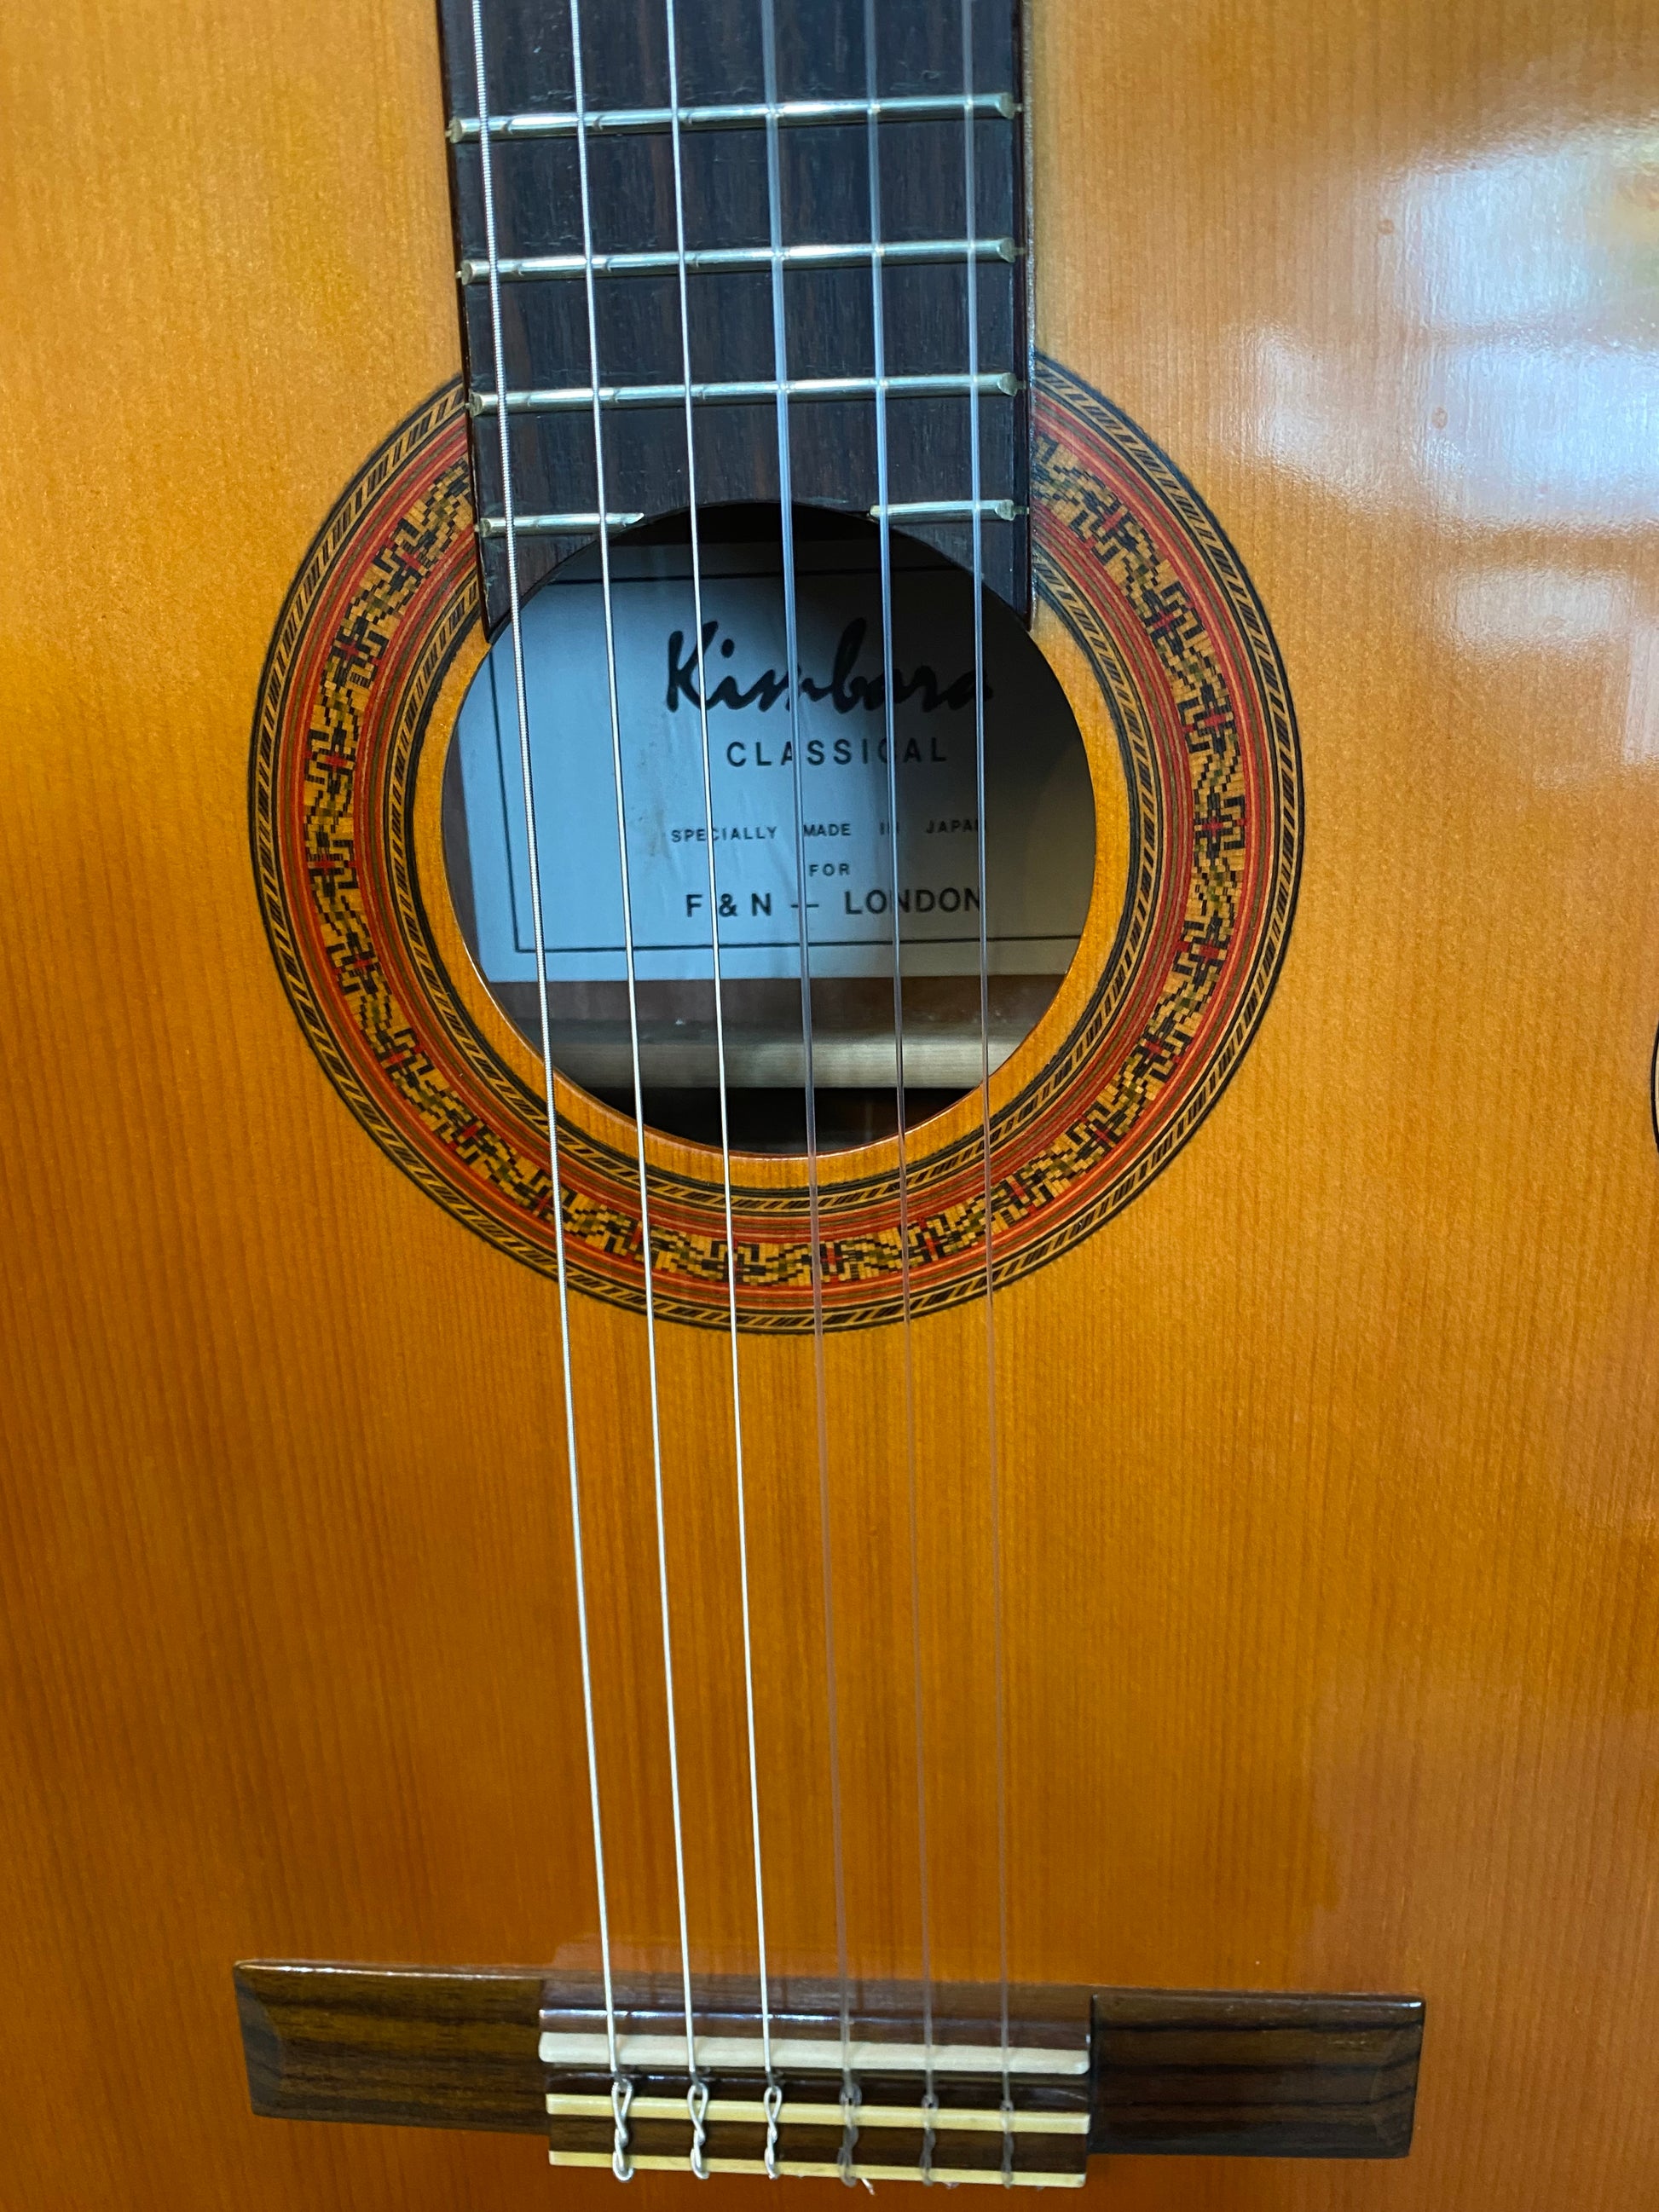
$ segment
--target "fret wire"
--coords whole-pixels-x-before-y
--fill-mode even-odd
[[[835,125],[866,121],[872,105],[866,100],[765,101],[680,108],[677,114],[682,130]],[[641,108],[596,111],[527,111],[489,118],[489,137],[494,141],[627,134],[667,130],[673,117],[670,108]],[[906,95],[874,103],[878,121],[949,119],[963,115],[963,96]],[[975,96],[973,112],[988,119],[1012,119],[1019,112],[1018,103],[1010,93]],[[477,143],[482,134],[477,116],[453,119],[446,131],[452,144]]]
[[[598,531],[601,517],[591,512],[515,514],[513,528],[515,536],[579,535]],[[969,520],[975,511],[972,500],[893,502],[884,508],[878,506],[868,509],[869,519],[878,522],[884,511],[896,521]],[[981,500],[977,511],[983,516],[1009,524],[1023,519],[1028,510],[1007,499]],[[605,519],[606,527],[613,531],[635,526],[645,519],[642,511],[610,513]],[[481,518],[476,526],[480,537],[492,541],[507,535],[504,520],[494,516]]]
[[[642,512],[611,512],[602,516],[595,512],[580,512],[514,514],[510,526],[505,518],[482,517],[475,526],[481,538],[491,540],[514,536],[577,535],[598,531],[602,526],[613,530],[634,527],[645,519]]]
[[[628,845],[617,659],[608,526],[603,521],[599,531],[610,729],[614,784],[640,1204],[653,1484],[673,1850],[687,2050],[692,2094],[698,2087],[667,1549],[652,1234],[629,858]],[[575,137],[584,256],[592,263],[594,235],[583,83],[580,0],[569,0],[573,75],[578,122]],[[605,448],[600,398],[597,289],[590,267],[586,299],[597,504],[601,517],[607,513]]]
[[[980,499],[900,501],[872,507],[867,511],[870,520],[879,521],[884,515],[895,520],[970,520],[976,515],[1011,523],[1024,518],[1028,510],[1009,499]]]
[[[869,520],[879,523],[884,511],[897,522],[967,522],[973,518],[973,500],[900,500],[886,508],[869,507]],[[514,538],[580,538],[599,529],[599,514],[575,514],[572,515],[514,515]],[[1027,511],[1012,500],[980,500],[977,513],[990,522],[1022,522]],[[482,515],[473,526],[480,538],[507,538],[507,523],[498,515]],[[628,531],[646,519],[638,507],[631,514],[611,514],[604,518],[604,526],[611,531]]]
[[[781,249],[785,265],[820,268],[860,265],[873,258],[893,265],[957,264],[970,252],[976,259],[1017,263],[1023,252],[1015,239],[1005,237],[980,240],[924,240],[900,241],[803,244]],[[590,264],[580,253],[501,258],[495,272],[502,282],[534,282],[585,278]],[[690,249],[684,257],[684,267],[692,275],[769,269],[774,257],[769,246]],[[681,258],[668,250],[654,249],[595,254],[591,267],[600,276],[675,274]],[[458,281],[464,284],[487,282],[489,264],[465,258],[457,269]]]
[[[966,522],[973,514],[973,500],[896,500],[885,508],[869,507],[869,520],[879,523],[884,511],[897,522]],[[571,515],[514,515],[514,538],[576,538],[599,529],[599,518],[591,513]],[[1027,509],[1009,500],[980,500],[980,514],[994,522],[1020,522]],[[504,538],[507,529],[500,515],[483,515],[475,526],[480,538]],[[643,513],[606,514],[606,530],[627,531],[645,520]]]
[[[1021,388],[1020,380],[1010,371],[977,374],[971,388],[969,377],[954,374],[902,375],[884,379],[880,387],[889,398],[957,397],[975,387],[981,393],[1014,397]],[[504,396],[508,413],[586,412],[595,404],[596,394],[592,386],[507,390]],[[776,380],[700,382],[691,386],[690,396],[696,404],[741,404],[775,401],[781,388]],[[622,408],[684,404],[687,386],[678,383],[600,386],[596,399],[600,407]],[[788,380],[785,389],[789,398],[836,400],[875,397],[878,381],[872,376]],[[467,405],[475,416],[495,415],[501,403],[502,394],[482,390],[471,393]]]
[[[558,1321],[584,1725],[596,1887],[606,2045],[611,2074],[617,2075],[617,2036],[586,1580],[586,1565],[574,1382],[568,1274],[562,1200],[561,1168],[546,955],[520,587],[514,539],[514,486],[508,419],[503,410],[499,425],[515,709],[526,838],[531,917],[535,949],[542,1064],[544,1085]],[[471,18],[475,74],[480,112],[489,112],[483,0],[471,0]],[[490,139],[485,136],[481,162],[483,209],[489,259],[497,259]],[[506,370],[500,285],[492,281],[489,290],[493,360],[499,386],[504,391]]]

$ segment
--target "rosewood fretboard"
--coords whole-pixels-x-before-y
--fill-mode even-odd
[[[970,491],[967,242],[973,236],[981,374],[1012,388],[981,387],[980,433],[986,579],[1022,613],[1027,605],[1024,228],[1016,11],[1009,0],[974,0],[976,209],[966,220],[963,44],[958,9],[883,0],[876,58],[886,340],[891,505],[965,501]],[[507,386],[540,403],[508,406],[519,514],[572,514],[597,507],[571,27],[565,0],[484,0]],[[662,6],[587,3],[581,21],[593,251],[611,259],[597,278],[598,376],[605,403],[608,510],[661,517],[687,506],[687,470],[667,47]],[[699,505],[777,501],[779,481],[764,66],[758,0],[682,0],[678,11],[684,186],[693,385],[767,386],[759,396],[700,398],[695,408]],[[777,60],[781,212],[790,386],[873,376],[866,52],[862,0],[821,0],[781,14]],[[497,381],[489,298],[471,21],[467,0],[442,0],[457,244],[469,382],[478,402],[492,405]],[[875,402],[868,388],[839,398],[791,392],[790,435],[795,501],[863,514],[877,501]],[[473,441],[491,624],[506,613],[505,551],[487,532],[503,506],[496,426],[480,416]],[[519,576],[526,589],[592,534],[575,530],[521,538]],[[966,522],[895,516],[896,522],[968,565],[972,541]],[[808,119],[802,103],[847,103],[838,120]],[[717,123],[694,112],[712,108],[750,111]],[[901,381],[919,377],[945,385],[919,392]]]

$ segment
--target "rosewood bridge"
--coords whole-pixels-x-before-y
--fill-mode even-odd
[[[264,2117],[546,2134],[554,2165],[723,2172],[1045,2187],[1080,2185],[1090,2156],[1111,2153],[1358,2159],[1403,2157],[1410,2147],[1424,2012],[1419,1998],[1394,1996],[1185,1992],[1027,1986],[1011,1990],[1006,2044],[996,1984],[936,1988],[927,2016],[918,1984],[861,1984],[844,2015],[834,1984],[777,1984],[763,2039],[754,1984],[710,1980],[694,1985],[696,2068],[689,2070],[679,1984],[669,1979],[617,1988],[613,2052],[601,1994],[592,1978],[518,1970],[440,1970],[248,1961],[234,1974],[252,2105]]]

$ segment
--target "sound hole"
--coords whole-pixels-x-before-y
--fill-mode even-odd
[[[634,1115],[635,1036],[645,1118],[657,1130],[702,1145],[720,1144],[720,1048],[714,1005],[716,917],[726,1101],[732,1146],[757,1153],[804,1151],[808,1051],[802,1001],[799,888],[804,861],[813,1093],[819,1146],[848,1149],[895,1133],[901,1058],[907,1126],[939,1111],[981,1080],[981,916],[994,1069],[1030,1033],[1074,953],[1092,888],[1095,811],[1083,742],[1060,685],[1016,617],[995,599],[984,599],[985,881],[981,883],[972,581],[963,571],[919,541],[893,537],[892,608],[897,866],[891,837],[878,531],[860,520],[802,507],[795,515],[799,700],[792,722],[777,510],[748,507],[699,514],[714,879],[712,887],[689,532],[684,517],[617,535],[611,543],[611,617],[619,744],[613,738],[605,602],[596,548],[566,562],[525,605],[522,630],[551,1059],[560,1072],[617,1110]],[[511,630],[502,629],[467,691],[446,767],[442,822],[448,884],[469,951],[501,1012],[539,1053],[541,1016]],[[895,919],[902,1000],[902,1054],[896,1052]],[[627,864],[624,885],[615,769],[619,750]]]

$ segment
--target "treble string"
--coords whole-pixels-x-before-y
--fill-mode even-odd
[[[682,1984],[695,2171],[702,2172],[700,2091],[690,1966],[688,1905],[679,1769],[654,1305],[653,1267],[629,861],[628,846],[598,328],[597,289],[581,33],[580,0],[570,0],[574,95],[592,404],[607,685],[624,946],[641,1224],[655,1528]]]
[[[769,2094],[775,2086],[759,1793],[739,1346],[737,1255],[734,1226],[718,893],[704,637],[683,163],[676,0],[665,0],[676,238],[676,262],[681,335],[691,574],[704,821],[707,845],[731,1368],[750,1822],[757,1947],[763,2063]],[[775,2148],[775,2117],[768,2148]]]
[[[911,1279],[909,1198],[904,1055],[904,1008],[901,919],[900,814],[898,793],[889,434],[882,209],[878,65],[875,0],[864,0],[872,285],[872,361],[876,390],[874,411],[890,869],[899,1255],[902,1321],[902,1359],[908,1537],[925,2099],[934,2098],[931,1887],[929,1866],[920,1567],[916,1421]],[[932,2179],[926,2161],[922,2178]]]
[[[960,0],[963,101],[963,183],[969,428],[977,861],[981,889],[978,936],[984,1256],[988,1496],[992,1592],[1000,2039],[1004,2127],[1002,2180],[1012,2182],[1012,2078],[1009,1981],[1009,1862],[1006,1662],[994,1295],[993,1122],[991,1097],[986,744],[985,740],[983,530],[976,236],[977,224],[973,0]]]
[[[788,351],[785,281],[775,0],[761,0],[781,535],[787,696],[792,762],[807,1176],[809,1250],[826,1672],[826,1703],[836,1930],[844,2115],[843,2174],[848,2179],[857,2092],[851,2072],[851,2028],[831,1534],[823,1272],[805,827],[805,817],[799,708],[799,660],[788,388]]]
[[[608,2063],[614,2082],[620,2077],[586,1581],[580,1468],[574,1408],[568,1274],[538,836],[518,568],[489,107],[482,0],[471,0],[471,27],[475,82],[480,126],[481,174],[499,441],[518,751],[526,825],[528,876],[546,1115],[562,1386],[584,1719]],[[617,2160],[627,2138],[619,2116]]]

